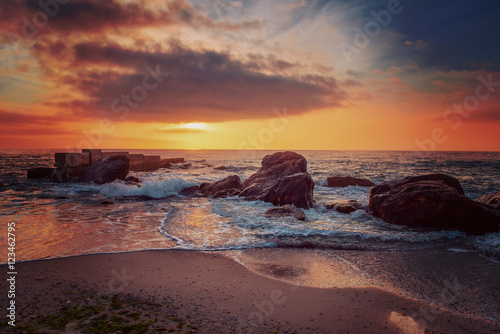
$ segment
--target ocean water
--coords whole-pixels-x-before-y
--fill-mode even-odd
[[[55,150],[0,150],[0,223],[4,228],[8,222],[16,222],[16,256],[18,261],[63,257],[92,253],[123,252],[147,249],[179,249],[199,251],[217,251],[259,248],[286,248],[399,251],[407,249],[449,246],[450,252],[475,252],[493,261],[500,261],[500,233],[478,236],[469,236],[457,231],[427,231],[388,224],[360,209],[348,215],[325,209],[325,205],[340,200],[354,199],[368,206],[369,187],[325,188],[327,176],[351,176],[371,179],[375,183],[425,173],[443,173],[459,178],[467,195],[473,199],[500,189],[500,153],[439,152],[427,155],[410,152],[340,151],[297,151],[308,160],[308,170],[316,184],[314,192],[315,207],[305,211],[308,221],[301,222],[291,218],[267,218],[264,213],[273,205],[262,202],[249,202],[236,197],[221,199],[191,198],[178,195],[182,189],[203,182],[219,180],[234,173],[245,179],[257,171],[264,156],[274,152],[268,151],[245,152],[234,151],[129,150],[129,152],[174,157],[184,157],[190,167],[163,169],[151,172],[130,172],[144,181],[141,186],[127,185],[120,181],[105,185],[78,183],[55,184],[44,181],[26,179],[26,168],[37,166],[52,166]],[[1,244],[6,246],[6,236],[4,232],[0,236]],[[104,200],[114,201],[113,205],[101,205]],[[225,166],[227,170],[216,170],[220,166]]]

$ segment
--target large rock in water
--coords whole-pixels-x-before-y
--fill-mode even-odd
[[[463,190],[458,180],[448,176],[445,177],[441,174],[431,174],[412,178],[406,178],[399,182],[395,181],[378,185],[371,189],[369,203],[370,209],[373,215],[393,224],[432,229],[453,229],[476,235],[499,231],[500,218],[491,207],[474,201],[463,195]]]
[[[240,177],[237,175],[233,175],[220,180],[215,182],[207,183],[202,183],[199,188],[199,191],[203,196],[215,198],[219,198],[238,195],[240,193],[242,186]]]
[[[98,184],[110,183],[118,179],[123,180],[127,177],[129,171],[130,165],[130,161],[128,157],[123,155],[116,156],[109,156],[97,161],[83,171],[79,178],[79,182],[94,182]]]
[[[291,204],[301,208],[308,209],[313,206],[313,197],[314,183],[311,177],[307,172],[307,161],[303,156],[293,152],[278,152],[263,158],[261,168],[254,174],[244,181],[240,196],[248,200],[260,200],[271,203],[277,206]]]
[[[395,187],[400,186],[411,183],[422,181],[440,181],[457,190],[460,195],[464,195],[464,191],[460,183],[456,178],[443,174],[436,173],[434,174],[427,174],[418,176],[406,177],[404,179],[397,181],[392,181],[376,185],[375,187],[371,189],[370,194],[374,195],[383,192],[385,192]]]

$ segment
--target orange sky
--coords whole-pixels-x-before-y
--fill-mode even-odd
[[[352,30],[371,20],[357,7],[341,6],[342,1],[284,1],[272,3],[254,0],[246,3],[222,1],[201,1],[194,4],[186,0],[137,2],[116,0],[107,2],[80,0],[47,8],[17,0],[9,3],[0,15],[0,148],[87,148],[222,149],[431,150],[500,151],[500,72],[497,67],[473,54],[466,53],[446,64],[429,61],[444,53],[424,32],[408,31],[397,19],[372,37],[368,46],[346,56],[345,45],[356,45]],[[373,10],[385,10],[383,5]],[[468,65],[460,65],[463,59]]]

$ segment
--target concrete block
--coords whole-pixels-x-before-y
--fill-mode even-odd
[[[88,167],[75,167],[73,168],[67,168],[66,170],[67,174],[70,179],[77,177],[79,177],[82,172]]]
[[[101,149],[82,149],[82,153],[88,153],[90,156],[90,164],[92,164],[101,159],[102,159],[102,153]]]
[[[64,167],[75,167],[90,166],[90,154],[86,153],[55,153],[55,166],[59,168]]]
[[[123,155],[128,156],[129,154],[129,152],[101,152],[102,158],[109,156],[114,156]]]
[[[49,177],[51,174],[56,168],[42,167],[38,167],[36,168],[32,168],[28,169],[27,174],[27,178],[30,179],[41,179],[47,177]]]

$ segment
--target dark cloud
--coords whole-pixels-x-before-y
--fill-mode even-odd
[[[61,126],[61,120],[67,120],[59,115],[51,116],[44,116],[12,112],[4,110],[0,110],[0,136],[19,137],[35,136],[54,135],[67,135],[74,134],[71,130]]]
[[[4,110],[0,110],[0,124],[14,124],[31,123],[35,123],[40,125],[51,124],[56,120],[58,120],[58,116],[41,116],[37,115],[12,112]]]
[[[74,68],[92,67],[96,65],[117,66],[135,70],[132,74],[98,74],[92,71],[84,72],[73,84],[86,94],[92,102],[86,109],[104,114],[110,114],[112,103],[124,95],[131,95],[137,86],[138,92],[144,84],[144,78],[152,69],[170,73],[157,84],[150,78],[148,82],[156,88],[148,92],[144,101],[136,101],[138,106],[130,107],[130,119],[138,121],[215,121],[266,118],[272,116],[272,109],[286,106],[291,114],[301,114],[320,108],[339,106],[346,95],[339,87],[335,78],[311,75],[290,77],[281,75],[262,74],[256,64],[249,65],[233,59],[229,55],[212,51],[195,51],[172,45],[170,52],[148,52],[125,49],[115,45],[102,46],[96,43],[77,44],[74,48]],[[126,103],[122,102],[114,106],[125,107]]]
[[[23,36],[23,28],[28,20],[30,25],[36,29],[36,33],[30,33],[29,39],[50,35],[54,35],[67,38],[69,34],[87,32],[101,33],[106,30],[127,28],[165,26],[183,24],[198,28],[215,28],[223,30],[253,29],[259,27],[259,23],[255,21],[245,21],[233,24],[225,22],[215,22],[210,18],[206,16],[184,0],[175,0],[165,1],[162,6],[155,8],[146,7],[142,2],[133,2],[125,3],[114,0],[101,1],[97,0],[72,0],[65,4],[60,4],[56,1],[22,0],[14,0],[3,3],[0,12],[0,32],[8,32]],[[35,24],[35,17],[41,21],[45,12],[47,21],[44,25]]]
[[[429,67],[450,70],[468,70],[473,69],[472,62],[491,64],[490,70],[500,70],[500,63],[496,60],[500,59],[500,35],[495,32],[500,31],[500,7],[498,1],[485,0],[465,1],[455,1],[451,0],[439,1],[426,0],[409,2],[403,5],[404,9],[398,16],[394,17],[388,28],[405,36],[401,43],[401,49],[390,50],[393,57],[386,59],[389,65],[395,61],[411,57],[421,67]],[[417,50],[413,47],[403,44],[407,41],[420,41],[428,47]],[[372,9],[378,10],[379,6]]]

